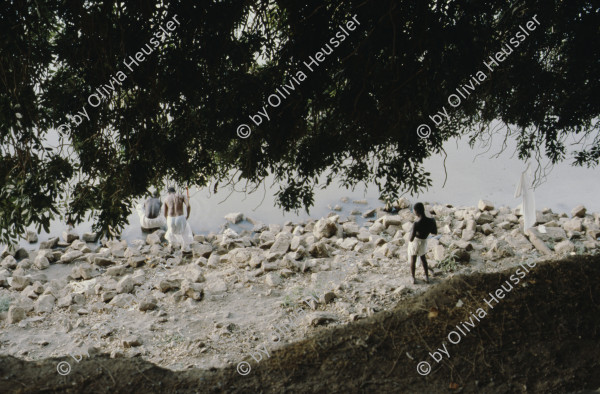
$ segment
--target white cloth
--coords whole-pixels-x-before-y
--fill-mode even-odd
[[[146,217],[144,210],[142,205],[137,205],[136,210],[140,219],[140,226],[145,229],[165,228],[166,224],[166,218],[161,214],[156,218],[151,219]]]
[[[426,254],[427,252],[427,239],[420,239],[416,237],[415,237],[413,241],[408,243],[408,248],[407,252],[410,259],[411,256],[421,256]]]
[[[532,176],[530,167],[530,163],[521,175],[514,197],[517,198],[522,195],[523,200],[521,208],[521,213],[524,219],[524,226],[523,231],[525,232],[530,228],[534,226],[536,221],[536,212],[534,192],[532,182]]]
[[[189,244],[193,242],[193,235],[190,227],[184,215],[175,217],[169,216],[167,219],[167,227],[168,229],[165,235],[165,239],[169,242],[170,245],[177,243],[181,244],[183,250],[185,251],[189,250]]]

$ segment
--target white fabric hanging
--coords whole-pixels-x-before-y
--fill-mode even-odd
[[[536,213],[534,192],[532,182],[533,177],[531,173],[530,162],[525,170],[521,175],[515,194],[515,199],[522,195],[523,201],[521,207],[521,213],[524,219],[524,226],[523,231],[526,232],[531,227],[533,227],[536,221]]]

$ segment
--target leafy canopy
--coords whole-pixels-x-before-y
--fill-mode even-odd
[[[62,212],[74,224],[93,216],[98,232],[121,227],[131,211],[132,201],[169,180],[185,186],[246,181],[255,186],[269,174],[274,174],[279,185],[278,202],[286,211],[313,205],[313,188],[336,181],[347,187],[376,182],[383,198],[393,198],[402,192],[418,192],[432,183],[421,163],[430,155],[443,153],[443,142],[455,136],[467,136],[474,141],[487,135],[491,121],[499,120],[508,126],[501,133],[518,140],[519,158],[545,155],[555,162],[566,159],[565,136],[576,134],[588,138],[574,158],[577,165],[596,165],[600,158],[600,143],[598,135],[600,46],[599,9],[595,1],[399,0],[231,0],[209,1],[155,0],[119,1],[10,0],[0,10],[0,241],[12,241],[31,224],[47,229],[51,219]],[[541,25],[456,109],[448,107],[447,97],[485,66],[481,63],[496,52],[535,14]],[[319,50],[354,16],[360,24],[312,73],[302,64]],[[137,53],[175,14],[180,25],[131,71],[122,62]],[[307,76],[276,109],[268,106],[267,98],[301,69]],[[416,128],[445,106],[451,116],[426,139],[417,137]],[[95,109],[86,100],[96,89],[114,80],[120,70],[127,75]],[[256,127],[248,120],[265,106],[271,119]],[[243,122],[253,126],[250,138],[237,138],[236,127]],[[61,129],[62,143],[51,144],[56,128],[66,122],[72,127]],[[75,127],[72,117],[84,107],[89,117]]]

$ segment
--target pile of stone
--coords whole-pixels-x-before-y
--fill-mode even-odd
[[[0,297],[9,293],[14,300],[7,312],[0,313],[0,318],[9,324],[17,323],[32,314],[47,314],[58,308],[81,315],[119,308],[136,308],[141,311],[160,313],[160,304],[167,301],[195,303],[203,301],[206,270],[225,269],[242,270],[248,278],[262,281],[266,287],[283,287],[289,277],[327,270],[334,264],[343,264],[343,252],[352,252],[376,266],[375,260],[406,260],[407,241],[415,218],[406,199],[401,199],[392,206],[397,213],[391,214],[384,208],[352,211],[350,217],[342,218],[336,209],[326,218],[298,223],[287,222],[282,225],[254,223],[254,228],[238,233],[228,227],[218,234],[195,235],[191,258],[171,250],[164,241],[164,231],[159,230],[131,243],[117,240],[104,240],[99,246],[95,244],[96,234],[84,234],[80,237],[71,230],[64,232],[61,239],[53,238],[40,243],[39,250],[30,252],[22,248],[5,248],[0,255]],[[426,211],[437,220],[440,239],[430,239],[428,257],[436,263],[452,254],[455,261],[466,264],[475,256],[493,261],[519,255],[585,253],[599,248],[600,215],[587,213],[583,206],[575,207],[570,215],[553,213],[549,208],[538,212],[536,226],[523,233],[521,212],[507,207],[495,207],[493,203],[483,200],[476,207],[456,208],[450,205],[426,204]],[[64,278],[48,280],[43,271],[56,264],[70,265],[70,274]],[[233,224],[250,219],[238,212],[226,216],[226,220]],[[209,284],[214,289],[229,290],[224,282]],[[357,220],[359,214],[365,219],[361,226]],[[335,297],[335,293],[329,293],[328,301]]]

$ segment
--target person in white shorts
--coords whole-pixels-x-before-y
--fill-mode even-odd
[[[414,205],[414,211],[417,216],[417,220],[415,221],[410,235],[408,249],[407,251],[409,260],[411,264],[411,272],[414,284],[416,284],[415,273],[415,268],[417,256],[420,257],[426,277],[426,282],[429,283],[427,260],[425,255],[427,252],[427,237],[431,234],[437,234],[437,227],[435,219],[425,216],[425,212],[424,205],[419,202]]]
[[[193,241],[190,227],[187,222],[189,218],[191,210],[189,199],[176,192],[174,187],[170,187],[168,190],[169,194],[164,202],[164,214],[167,219],[167,233],[165,234],[165,238],[172,247],[175,242],[180,243],[184,253],[189,253],[189,244]],[[185,217],[183,207],[184,203],[187,207],[187,214]]]

